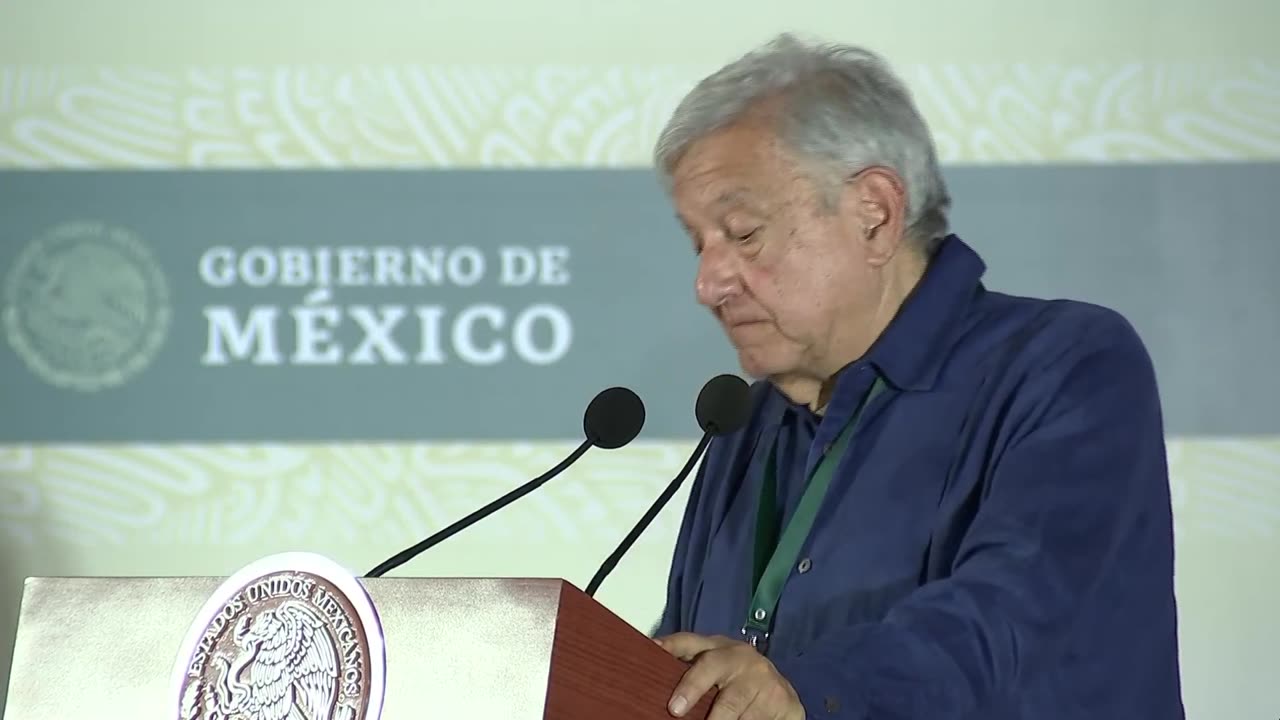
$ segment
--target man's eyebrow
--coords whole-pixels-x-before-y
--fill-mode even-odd
[[[749,199],[750,193],[744,189],[739,188],[724,191],[716,198],[715,203],[719,205],[738,204],[752,205]]]
[[[721,206],[732,205],[741,205],[751,212],[763,213],[764,209],[758,203],[753,201],[750,192],[742,188],[734,188],[723,191],[711,202],[715,205]],[[673,216],[687,232],[692,233],[692,225],[677,211]]]

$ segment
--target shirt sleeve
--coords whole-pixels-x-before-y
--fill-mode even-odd
[[[751,420],[745,427],[730,435],[717,436],[711,440],[693,475],[693,481],[674,548],[666,589],[666,598],[662,616],[651,632],[652,638],[690,630],[687,605],[691,602],[692,586],[701,580],[711,534],[710,515],[717,504],[717,496],[726,489],[719,481],[734,472],[735,460],[741,461],[750,455],[760,431],[757,424],[768,406],[771,395],[769,382],[761,380],[751,385]]]
[[[985,479],[983,503],[962,542],[948,578],[923,585],[889,611],[883,621],[835,629],[799,655],[773,660],[780,673],[794,685],[811,719],[938,720],[966,718],[994,696],[1037,674],[1069,634],[1075,611],[1095,593],[1100,577],[1116,572],[1116,549],[1147,513],[1168,513],[1168,480],[1160,404],[1153,370],[1143,344],[1128,323],[1117,315],[1102,328],[1043,359],[1015,393],[1005,423],[1009,439]]]
[[[666,588],[666,597],[662,615],[650,634],[653,638],[661,637],[685,630],[682,616],[682,612],[685,589],[685,576],[688,566],[688,556],[693,547],[702,547],[693,541],[698,518],[699,499],[704,487],[707,465],[713,461],[714,441],[695,471],[688,503],[685,508],[673,552]]]

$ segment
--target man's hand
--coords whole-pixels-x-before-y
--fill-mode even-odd
[[[779,674],[771,662],[746,643],[723,637],[710,637],[689,633],[678,633],[654,640],[674,656],[692,664],[673,693],[668,709],[674,716],[681,717],[713,687],[720,688],[707,720],[805,720],[806,713],[795,691],[789,682]]]

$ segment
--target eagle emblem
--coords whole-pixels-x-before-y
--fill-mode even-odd
[[[359,600],[371,612],[372,604],[362,593],[353,600],[332,577],[301,570],[282,570],[237,578],[211,601],[188,637],[188,645],[180,659],[178,720],[376,720],[381,703],[382,658],[380,633],[371,651],[367,621],[377,616],[357,611]]]

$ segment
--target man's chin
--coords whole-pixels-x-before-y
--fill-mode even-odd
[[[767,379],[785,371],[784,363],[778,361],[779,359],[757,349],[750,348],[746,349],[738,348],[738,354],[739,364],[743,374],[755,381]]]

